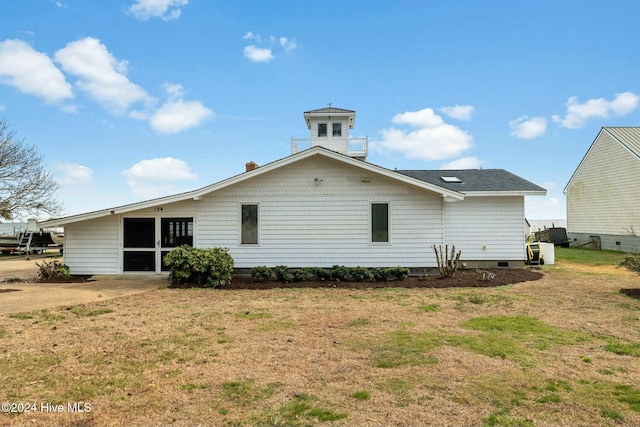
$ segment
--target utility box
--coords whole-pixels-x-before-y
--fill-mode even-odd
[[[555,261],[554,259],[555,257],[555,247],[553,243],[541,242],[540,241],[540,246],[543,254],[544,260],[545,265],[553,265]]]

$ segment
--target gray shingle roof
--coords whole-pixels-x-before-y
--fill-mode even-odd
[[[501,169],[470,169],[468,170],[397,170],[397,172],[447,189],[463,193],[472,192],[547,192],[544,188],[532,183],[505,170]],[[457,177],[461,182],[447,182],[441,177]]]
[[[305,110],[305,114],[308,113],[355,113],[355,111],[333,107],[326,107],[324,108],[314,110],[306,111]]]

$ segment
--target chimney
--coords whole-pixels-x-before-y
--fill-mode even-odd
[[[246,168],[246,172],[248,172],[256,169],[259,167],[258,164],[253,161],[251,161],[245,164]]]

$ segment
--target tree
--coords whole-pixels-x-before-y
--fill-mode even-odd
[[[25,145],[24,140],[17,140],[15,132],[10,130],[5,120],[0,117],[0,218],[11,219],[22,216],[43,214],[56,215],[62,214],[63,204],[56,199],[55,192],[61,187],[53,178],[53,174],[45,170],[42,164],[44,157],[38,153],[35,147]]]

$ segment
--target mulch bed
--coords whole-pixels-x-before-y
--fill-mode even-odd
[[[620,290],[621,293],[633,298],[640,299],[640,288],[624,288]]]
[[[389,280],[385,282],[368,281],[364,282],[327,280],[323,281],[308,280],[301,282],[291,282],[283,283],[274,279],[263,282],[254,282],[251,277],[234,277],[231,283],[219,288],[223,290],[252,289],[259,290],[282,288],[333,288],[356,289],[385,288],[399,287],[404,288],[439,288],[462,287],[493,287],[500,286],[528,281],[537,280],[544,276],[541,272],[528,269],[494,269],[490,270],[458,270],[454,277],[443,278],[439,276],[411,276],[404,280]],[[182,288],[193,287],[193,285],[171,285],[172,288]]]

